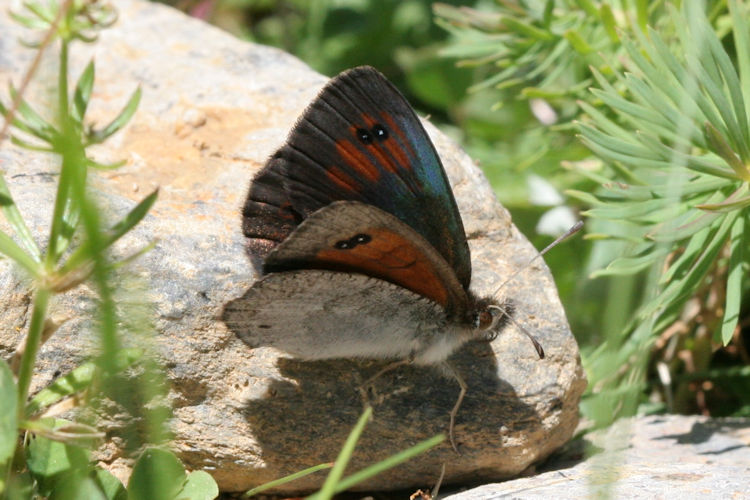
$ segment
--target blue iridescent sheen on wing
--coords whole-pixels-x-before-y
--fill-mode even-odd
[[[253,180],[243,212],[243,229],[249,240],[249,249],[257,263],[305,218],[313,212],[337,200],[356,200],[375,206],[394,215],[422,235],[450,264],[464,288],[468,288],[471,274],[469,252],[461,219],[448,181],[437,154],[422,125],[405,99],[392,84],[373,68],[361,67],[346,71],[330,81],[300,118],[283,147],[279,149]]]

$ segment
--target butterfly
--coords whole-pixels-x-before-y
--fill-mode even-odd
[[[270,345],[301,359],[366,358],[399,360],[420,365],[439,365],[455,377],[460,386],[459,397],[451,413],[449,432],[451,445],[457,450],[453,433],[455,417],[468,387],[459,373],[447,362],[448,357],[469,340],[493,340],[509,319],[511,304],[476,296],[469,288],[471,277],[470,254],[462,222],[446,173],[427,133],[406,99],[381,73],[370,67],[357,67],[332,78],[297,121],[285,143],[253,178],[242,212],[242,227],[250,260],[261,277],[242,297],[225,306],[223,321],[249,346]],[[538,353],[543,358],[541,346],[534,340]]]

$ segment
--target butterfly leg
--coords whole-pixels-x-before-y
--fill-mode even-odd
[[[455,441],[454,429],[456,416],[461,405],[468,388],[467,384],[456,369],[456,368],[446,361],[445,360],[442,364],[445,369],[455,378],[460,387],[459,395],[455,404],[450,413],[449,436],[449,440],[452,447],[455,452],[460,455],[458,448]]]
[[[377,378],[390,371],[399,367],[412,363],[414,357],[410,357],[402,360],[397,361],[387,365],[373,376],[369,378],[359,387],[360,393],[364,403],[365,407],[369,406],[369,399],[367,396],[368,389]]]

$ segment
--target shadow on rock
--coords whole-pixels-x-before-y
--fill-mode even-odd
[[[276,363],[284,379],[274,379],[264,397],[248,402],[244,413],[263,451],[262,458],[269,467],[292,473],[318,463],[333,461],[364,408],[365,402],[360,389],[364,382],[390,363],[379,361],[335,360],[325,361],[300,361],[280,356]],[[428,486],[438,477],[442,463],[448,463],[448,478],[465,482],[505,478],[517,472],[508,463],[517,447],[506,453],[505,439],[539,426],[539,418],[532,409],[518,398],[511,386],[497,377],[496,358],[487,343],[470,343],[450,359],[468,383],[468,392],[458,413],[455,432],[461,455],[456,455],[447,441],[416,459],[379,475],[375,481],[362,487],[389,490],[417,485]],[[366,398],[373,407],[375,417],[367,426],[358,444],[349,471],[354,471],[390,456],[434,435],[448,432],[449,414],[459,394],[459,387],[455,380],[442,374],[437,368],[408,365],[399,367],[380,376],[369,385]],[[314,489],[320,485],[322,474],[293,483],[295,490]],[[488,451],[497,461],[477,460],[479,456],[486,457]]]

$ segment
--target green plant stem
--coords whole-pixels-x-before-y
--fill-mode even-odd
[[[64,214],[68,198],[68,193],[70,189],[70,176],[66,174],[66,163],[64,152],[60,150],[66,146],[63,139],[54,145],[56,152],[60,153],[63,157],[51,226],[45,263],[47,272],[53,272],[58,256],[58,241],[64,226]],[[69,123],[68,112],[68,86],[67,82],[68,60],[68,43],[63,39],[61,43],[58,79],[58,123],[60,130],[65,131]]]
[[[25,417],[25,407],[36,358],[42,337],[49,300],[51,293],[48,289],[41,288],[37,290],[33,300],[33,307],[31,320],[21,361],[18,378],[18,406],[17,410],[19,417],[19,421]]]

